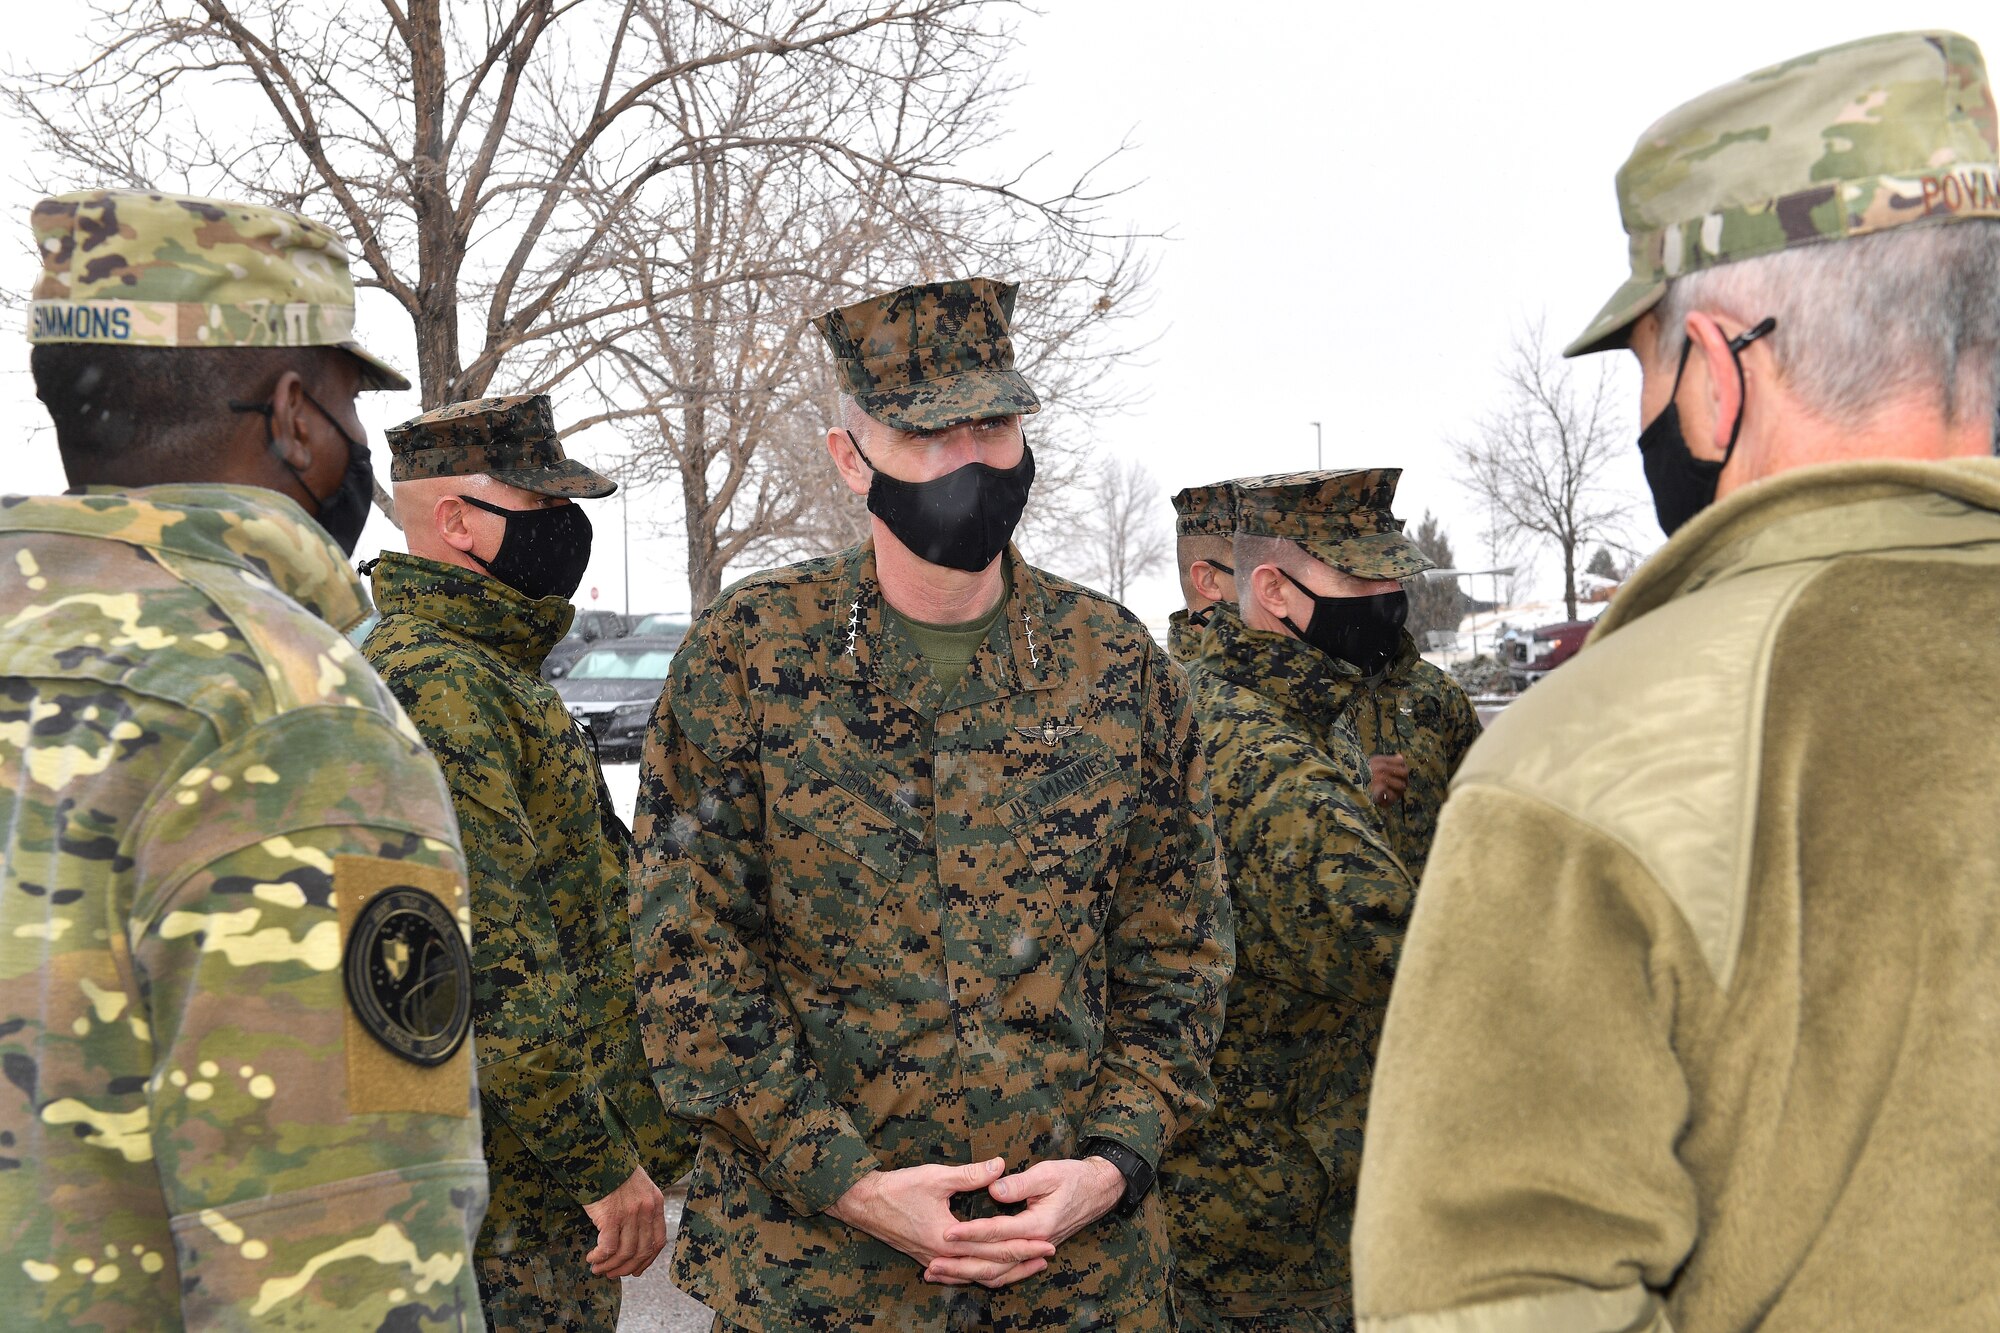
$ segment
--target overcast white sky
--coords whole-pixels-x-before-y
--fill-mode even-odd
[[[1142,404],[1099,430],[1102,448],[1146,463],[1166,494],[1191,482],[1314,465],[1314,419],[1324,423],[1326,467],[1402,466],[1398,509],[1412,519],[1427,507],[1443,515],[1464,564],[1479,557],[1478,521],[1453,477],[1447,443],[1498,398],[1497,363],[1515,329],[1543,315],[1558,344],[1583,327],[1626,271],[1612,178],[1640,131],[1673,105],[1757,66],[1890,27],[1879,3],[1737,4],[1698,15],[1666,7],[1604,4],[1350,6],[1305,0],[1224,6],[1180,0],[1044,0],[1044,14],[1023,21],[1010,151],[1016,161],[1051,151],[1054,167],[1080,167],[1129,135],[1136,147],[1114,171],[1138,183],[1119,207],[1140,228],[1165,231],[1150,320],[1157,344],[1124,374]],[[0,428],[19,450],[5,490],[61,490],[61,470],[18,344],[0,367]],[[633,497],[632,609],[686,610],[678,536],[642,537],[641,517],[673,521],[667,494]],[[597,504],[598,550],[580,600],[623,606],[619,504]],[[0,196],[0,217],[20,241],[0,240],[10,284],[24,294],[34,277],[18,148]],[[1896,12],[1902,26],[1952,27],[1979,41],[2000,41],[1993,5],[1951,0]],[[76,27],[70,14],[38,7],[9,14],[14,52],[57,50]],[[363,299],[360,336],[411,369],[410,337],[394,309]],[[417,410],[413,395],[367,395],[362,411],[382,464],[381,430]],[[1631,536],[1643,548],[1657,543],[1634,447],[1623,475],[1636,504]],[[1179,602],[1171,576],[1146,580],[1128,600],[1155,623]],[[378,516],[363,546],[396,538]],[[1617,355],[1629,391],[1637,374]]]

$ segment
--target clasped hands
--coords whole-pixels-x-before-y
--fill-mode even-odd
[[[959,1166],[931,1165],[870,1172],[827,1209],[830,1215],[896,1248],[922,1264],[927,1282],[1000,1288],[1042,1271],[1063,1241],[1116,1206],[1124,1194],[1124,1177],[1105,1157],[1042,1160],[1009,1177],[1002,1157]],[[961,1222],[949,1209],[953,1194],[983,1190],[998,1202],[1026,1204],[1020,1212]]]

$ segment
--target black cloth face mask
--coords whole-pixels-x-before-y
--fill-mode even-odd
[[[1746,411],[1741,402],[1721,461],[1698,460],[1689,450],[1678,418],[1677,393],[1693,344],[1686,338],[1667,407],[1644,428],[1638,439],[1646,479],[1654,500],[1657,519],[1668,537],[1714,501],[1718,479],[1732,456]],[[1768,317],[1727,343],[1739,382],[1739,400],[1748,391],[1739,355],[1744,348],[1775,329],[1775,318]]]
[[[308,393],[302,396],[330,422],[347,446],[348,456],[342,479],[336,490],[324,498],[314,494],[303,475],[290,464],[276,444],[272,431],[273,404],[230,401],[229,407],[232,412],[256,412],[264,416],[267,448],[315,504],[311,517],[347,555],[352,555],[366,522],[373,495],[372,459],[366,444],[349,435],[336,417]]]
[[[1300,639],[1332,657],[1355,666],[1365,675],[1375,675],[1392,661],[1401,645],[1402,630],[1408,615],[1408,595],[1402,590],[1358,597],[1332,597],[1315,594],[1287,571],[1279,571],[1313,602],[1313,612],[1303,630],[1287,616],[1279,620]]]
[[[503,517],[505,523],[502,539],[490,563],[468,550],[468,555],[492,576],[534,600],[554,596],[569,599],[581,583],[592,552],[593,526],[581,507],[573,502],[532,509],[507,509],[462,493],[458,498],[478,508]]]
[[[984,571],[1004,551],[1020,520],[1034,477],[1034,460],[1023,436],[1023,458],[1011,468],[1002,469],[974,462],[926,482],[910,482],[891,477],[875,468],[850,430],[848,436],[872,474],[866,505],[912,553],[929,563],[973,573]]]

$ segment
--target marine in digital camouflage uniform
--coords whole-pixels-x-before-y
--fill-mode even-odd
[[[1407,768],[1406,783],[1399,791],[1377,780],[1372,789],[1374,802],[1389,842],[1414,881],[1420,880],[1450,779],[1481,730],[1477,715],[1461,686],[1445,672],[1422,658],[1414,638],[1405,630],[1396,657],[1378,673],[1364,677],[1357,696],[1347,710],[1365,755],[1399,758]],[[1353,513],[1355,535],[1401,528],[1390,512],[1400,469],[1380,469],[1375,472],[1372,490]]]
[[[1252,629],[1235,609],[1216,607],[1191,670],[1236,928],[1237,965],[1227,1000],[1225,1030],[1214,1061],[1216,1112],[1180,1138],[1160,1180],[1174,1239],[1176,1301],[1182,1328],[1224,1330],[1350,1330],[1352,1318],[1347,1249],[1372,1060],[1414,888],[1368,805],[1368,765],[1350,718],[1363,684],[1358,670],[1282,629]],[[1248,596],[1254,571],[1244,537],[1285,538],[1319,560],[1373,581],[1404,577],[1427,564],[1399,532],[1357,532],[1352,508],[1374,485],[1373,473],[1295,474],[1236,483],[1239,582]]]
[[[1168,652],[1173,661],[1184,666],[1194,660],[1212,606],[1230,600],[1235,591],[1230,549],[1235,523],[1232,484],[1225,481],[1182,489],[1171,498],[1176,517],[1176,557],[1185,606],[1169,616]],[[1196,579],[1217,579],[1214,590],[1222,595],[1219,599],[1205,595]]]
[[[875,543],[740,581],[701,616],[677,657],[644,753],[637,831],[644,857],[636,934],[648,1053],[667,1105],[704,1125],[674,1266],[676,1281],[719,1312],[718,1325],[763,1330],[1167,1329],[1167,1235],[1156,1195],[1135,1185],[1211,1102],[1208,1071],[1232,949],[1186,681],[1128,611],[1005,553],[1005,593],[969,664],[951,686],[895,625],[877,560],[892,531],[879,524]],[[926,1283],[926,1266],[826,1211],[874,1172],[1004,1158],[1011,1168],[1123,1153],[1128,1199],[1060,1243],[1046,1269],[996,1289]],[[1012,368],[1009,286],[978,280],[907,289],[821,317],[844,387],[873,420],[900,430],[948,430],[1033,410],[1036,400]],[[959,1217],[994,1218],[995,1196],[974,1190],[956,1196]]]
[[[399,707],[341,634],[366,613],[363,590],[329,537],[276,489],[202,483],[225,469],[278,468],[265,454],[309,436],[325,459],[303,470],[303,494],[323,506],[343,463],[333,426],[232,416],[215,402],[213,441],[180,483],[0,500],[0,1137],[0,1322],[11,1328],[359,1330],[480,1329],[470,1250],[485,1198],[467,1030],[470,980],[461,861],[445,786]],[[339,241],[314,223],[259,207],[150,195],[95,193],[45,201],[33,214],[44,265],[33,308],[36,352],[88,357],[120,398],[132,339],[191,372],[228,373],[246,346],[312,349],[351,341],[353,295]],[[35,368],[73,482],[86,463],[79,427],[159,404],[88,402]],[[161,464],[147,439],[109,438],[89,464],[98,477]],[[358,384],[402,384],[372,357],[348,369]],[[351,415],[351,403],[321,388],[327,411]]]
[[[539,672],[541,660],[569,628],[575,609],[565,595],[534,599],[483,571],[395,551],[375,561],[371,577],[380,619],[362,648],[439,760],[451,792],[470,870],[480,1095],[493,1193],[477,1248],[487,1320],[496,1329],[614,1330],[621,1298],[616,1279],[594,1277],[585,1259],[600,1234],[582,1207],[611,1195],[638,1170],[667,1183],[686,1170],[691,1135],[666,1116],[649,1078],[635,1015],[628,917],[630,836],[612,805],[589,741]],[[416,546],[431,519],[419,504],[401,504],[413,480],[487,475],[538,494],[597,498],[614,485],[562,452],[546,395],[477,399],[428,412],[388,433],[406,534]]]

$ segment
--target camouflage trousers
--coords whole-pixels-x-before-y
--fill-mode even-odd
[[[1171,1301],[1165,1296],[1150,1305],[1109,1318],[1047,1311],[1031,1312],[1024,1317],[995,1317],[983,1289],[970,1288],[959,1292],[944,1325],[927,1333],[1037,1333],[1170,1333],[1174,1328]],[[891,1310],[869,1312],[855,1311],[858,1321],[843,1328],[894,1330],[907,1333],[907,1326],[896,1322]],[[709,1333],[749,1333],[743,1328],[716,1316]]]
[[[582,1257],[597,1243],[594,1227],[588,1242],[502,1256],[477,1256],[475,1266],[482,1310],[491,1333],[616,1333],[622,1292],[618,1280],[593,1277]]]
[[[1184,1333],[1355,1333],[1351,1311],[1335,1308],[1278,1310],[1246,1315],[1230,1315],[1188,1287],[1175,1287],[1173,1294],[1177,1329]]]
[[[566,1200],[513,1130],[492,1117],[486,1120],[486,1167],[494,1192],[471,1264],[480,1285],[480,1307],[486,1311],[486,1328],[497,1333],[617,1333],[620,1290],[617,1277],[594,1277],[583,1257],[598,1246],[598,1231],[583,1211]]]

